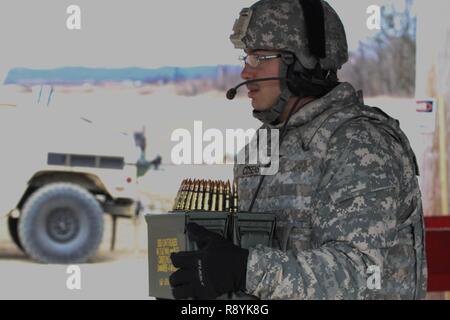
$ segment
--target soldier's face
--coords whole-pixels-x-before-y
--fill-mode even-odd
[[[279,80],[271,80],[269,81],[255,82],[247,85],[248,92],[248,96],[251,100],[253,108],[258,111],[265,111],[274,106],[278,98],[281,93]],[[274,77],[279,77],[279,67],[280,59],[276,58],[275,59],[261,60],[257,66],[253,67],[246,63],[245,66],[241,73],[241,78],[245,80],[250,80],[259,78]],[[248,50],[246,54],[253,54],[257,56],[269,56],[277,54],[273,51],[264,51],[260,50],[256,51]]]

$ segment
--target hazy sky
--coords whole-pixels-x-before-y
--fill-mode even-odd
[[[137,0],[57,0],[0,0],[0,33],[1,45],[0,68],[0,80],[3,80],[6,71],[13,67],[49,68],[70,65],[78,65],[100,67],[123,67],[130,66],[153,67],[168,65],[182,66],[236,63],[240,52],[234,49],[228,39],[234,22],[242,7],[251,5],[255,0],[153,0],[149,1]],[[393,0],[330,0],[329,2],[341,16],[345,25],[350,49],[354,48],[359,40],[373,34],[366,27],[367,14],[366,10],[369,5],[395,1]],[[81,19],[82,31],[69,31],[66,27],[67,7],[74,3],[81,7]]]

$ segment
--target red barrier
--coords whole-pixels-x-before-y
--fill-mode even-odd
[[[425,217],[426,237],[426,249],[428,269],[428,292],[450,291],[450,216],[436,216],[432,217]]]

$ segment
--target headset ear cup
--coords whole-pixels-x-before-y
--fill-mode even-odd
[[[287,71],[287,80],[288,78],[287,85],[288,89],[290,90],[292,94],[296,96],[300,96],[300,94],[298,76],[294,70],[294,64],[292,64],[288,66]]]
[[[312,80],[313,78],[312,71],[308,75],[305,69],[303,72],[295,69],[295,64],[291,64],[293,65],[288,66],[287,72],[288,84],[287,82],[288,88],[294,96],[303,97],[308,96],[321,97],[329,92],[333,88],[339,83],[337,82],[333,85],[328,86],[323,84],[313,83]]]
[[[319,96],[319,94],[322,90],[316,85],[311,82],[311,77],[306,75],[300,71],[295,69],[295,64],[291,64],[287,69],[288,87],[292,94],[299,97],[312,96]]]

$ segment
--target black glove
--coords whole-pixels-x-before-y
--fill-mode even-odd
[[[240,248],[216,233],[210,231],[194,223],[187,224],[187,231],[190,239],[195,241],[199,247],[199,251],[171,253],[171,259],[174,266],[179,269],[170,276],[169,281],[172,288],[173,296],[177,299],[189,298],[206,299],[214,299],[225,293],[245,290],[246,272],[247,266],[248,250]]]

